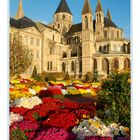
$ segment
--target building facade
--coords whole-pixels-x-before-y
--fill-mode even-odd
[[[32,51],[33,57],[33,61],[31,66],[25,73],[31,76],[34,66],[36,66],[39,74],[44,71],[50,73],[60,72],[69,73],[72,77],[76,78],[80,78],[88,72],[93,72],[97,70],[99,75],[105,76],[115,69],[125,69],[130,68],[130,42],[123,37],[123,30],[116,25],[113,21],[109,9],[105,17],[102,7],[101,1],[98,0],[95,13],[94,12],[95,17],[93,17],[93,13],[90,4],[89,0],[85,0],[82,12],[81,13],[82,20],[81,23],[75,24],[73,22],[73,16],[67,3],[66,0],[61,0],[60,3],[53,16],[53,22],[46,24],[40,22],[36,22],[31,19],[27,18],[24,14],[22,3],[22,0],[20,0],[18,10],[15,18],[10,18],[10,32],[11,36],[18,32],[23,38],[23,43]]]

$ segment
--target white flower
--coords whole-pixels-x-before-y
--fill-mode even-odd
[[[19,122],[23,120],[23,117],[18,114],[14,114],[13,112],[10,112],[10,123],[9,121],[10,125],[9,123],[10,127],[14,122]]]
[[[42,101],[39,97],[35,96],[36,97],[27,98],[23,97],[25,98],[16,99],[14,102],[14,105],[17,107],[22,107],[30,109],[34,108],[33,107],[42,103]]]

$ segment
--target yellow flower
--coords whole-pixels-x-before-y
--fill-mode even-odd
[[[126,134],[127,133],[129,132],[129,128],[127,127],[125,127]]]
[[[84,118],[88,117],[84,114],[83,113],[83,118]]]
[[[77,118],[76,124],[79,124],[79,120]]]

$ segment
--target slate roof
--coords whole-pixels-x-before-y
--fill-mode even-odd
[[[15,20],[17,19],[11,18],[10,19],[10,26],[18,29],[23,29],[31,27],[35,27],[39,32],[39,30],[35,22],[32,20],[24,16],[25,17]]]
[[[82,30],[82,23],[80,23],[72,25],[69,31],[68,30],[68,34],[71,34],[77,32],[81,32]],[[111,20],[105,17],[104,20],[104,26],[107,27],[111,27],[118,28],[116,24]],[[95,25],[96,21],[94,19],[93,21],[93,28],[95,31]]]
[[[89,0],[86,0],[82,11],[82,15],[85,14],[89,13],[92,14],[92,12],[89,2]]]
[[[40,24],[49,29],[59,32],[58,30],[54,28],[43,23],[39,22]]]
[[[64,12],[68,13],[72,15],[72,14],[66,1],[67,0],[61,0],[61,1],[55,13],[56,14],[62,12]]]
[[[98,3],[96,8],[96,12],[104,11],[102,9],[102,6],[100,0],[98,0]]]

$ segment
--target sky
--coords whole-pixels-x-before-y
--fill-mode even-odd
[[[30,18],[36,21],[40,21],[45,23],[49,23],[53,21],[53,15],[55,12],[60,2],[60,0],[22,0],[23,2],[23,6],[24,12],[26,17]],[[108,9],[109,7],[111,14],[113,22],[119,27],[123,29],[124,31],[124,36],[129,39],[130,37],[130,0],[101,0],[102,6],[104,13],[105,17]],[[81,12],[84,4],[84,0],[67,0],[67,2],[71,11],[73,15],[73,19],[74,23],[78,23],[81,22]],[[19,0],[10,0],[10,16],[13,17],[15,16],[17,11],[18,7]],[[90,4],[93,12],[93,17],[95,20],[95,10],[97,3],[98,0],[90,0]]]

